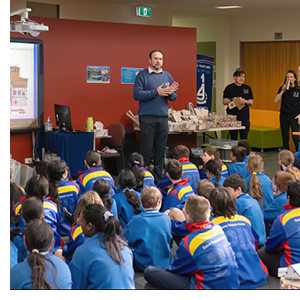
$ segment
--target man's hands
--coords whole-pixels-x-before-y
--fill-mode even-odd
[[[165,89],[164,87],[163,89],[164,84],[160,85],[157,89],[157,91],[160,97],[161,96],[168,96],[172,94],[173,92],[177,91],[179,87],[179,83],[177,82],[175,82],[170,86],[168,82]]]

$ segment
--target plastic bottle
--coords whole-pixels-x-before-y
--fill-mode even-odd
[[[93,128],[93,118],[92,117],[88,117],[87,122],[87,132],[91,132],[91,131]]]
[[[50,119],[50,117],[48,117],[47,121],[45,123],[45,131],[52,131],[52,127],[53,129],[52,124],[52,123]]]

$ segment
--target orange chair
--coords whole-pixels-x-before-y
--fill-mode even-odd
[[[116,167],[119,173],[120,169],[119,167],[118,169],[117,159],[121,159],[121,169],[125,169],[125,162],[123,149],[124,143],[125,131],[125,127],[122,123],[118,122],[116,122],[107,126],[106,128],[108,131],[109,138],[101,138],[100,147],[100,153],[102,161],[105,167],[105,162],[109,159],[115,159],[116,163]],[[118,152],[114,153],[104,152],[102,150],[107,147],[110,149],[114,149]],[[108,172],[110,171],[106,169]]]

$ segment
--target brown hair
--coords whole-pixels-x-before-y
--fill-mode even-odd
[[[182,167],[181,163],[177,160],[175,159],[171,159],[166,166],[165,172],[166,171],[168,173],[172,180],[179,180],[182,176]]]
[[[215,160],[216,159],[219,159],[220,157],[220,153],[218,148],[213,146],[209,146],[211,147],[207,147],[203,149],[203,153],[207,153],[210,156],[214,155]]]
[[[246,150],[246,156],[249,155],[252,149],[251,145],[249,141],[245,139],[243,139],[239,141],[237,145],[245,148]]]
[[[189,158],[190,154],[190,150],[184,145],[179,145],[175,146],[172,150],[172,154],[173,158],[179,160],[177,159],[184,158]]]
[[[216,188],[211,191],[209,199],[210,203],[212,207],[212,215],[217,216],[223,216],[229,218],[233,218],[236,213],[236,201],[232,193],[229,189],[220,187],[221,188]]]
[[[197,182],[197,194],[206,198],[207,199],[209,199],[209,196],[212,189],[214,189],[214,186],[212,182],[211,182],[207,179],[203,179]]]
[[[201,223],[208,220],[210,215],[210,205],[209,201],[205,198],[201,196],[193,194],[192,193],[186,200],[185,206],[186,214],[188,214],[194,223],[195,222]]]
[[[76,209],[74,219],[75,217],[75,222],[80,216],[80,215],[86,206],[92,204],[99,204],[103,206],[105,205],[103,203],[97,192],[93,191],[86,191],[88,192],[84,193],[78,202],[77,208]]]
[[[293,166],[294,160],[294,156],[292,152],[286,149],[280,151],[278,157],[278,158],[281,162],[283,164],[287,167],[287,171],[293,175],[295,180],[300,180],[300,173],[299,169]]]
[[[27,250],[32,253],[27,260],[29,265],[32,270],[31,276],[32,280],[33,289],[53,289],[52,285],[47,282],[46,277],[46,265],[45,260],[47,260],[52,264],[54,272],[52,273],[55,284],[58,286],[55,280],[57,272],[56,266],[53,263],[46,255],[41,255],[40,252],[48,252],[52,244],[53,240],[53,231],[50,225],[46,223],[44,219],[39,219],[29,222],[25,230],[25,241]]]
[[[161,193],[158,188],[157,188],[153,186],[148,186],[144,188],[141,194],[141,200],[142,204],[145,209],[152,208],[156,207],[157,202],[162,199],[162,197]]]
[[[205,165],[205,170],[207,170],[211,172],[212,174],[216,176],[217,180],[215,183],[215,187],[219,187],[220,186],[219,181],[221,177],[222,166],[220,162],[219,161],[215,159],[210,159]]]
[[[234,78],[236,75],[238,77],[246,73],[245,72],[245,71],[240,68],[237,68],[235,72],[233,74]]]
[[[246,156],[246,148],[239,146],[233,146],[231,149],[232,154],[235,158],[236,156],[237,161],[244,161],[244,160]]]
[[[288,187],[288,184],[295,179],[294,178],[290,173],[282,171],[277,171],[274,175],[274,184],[276,185],[280,192],[286,192]]]

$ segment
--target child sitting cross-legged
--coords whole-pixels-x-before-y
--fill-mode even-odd
[[[224,232],[220,226],[209,221],[210,213],[210,204],[208,200],[203,197],[196,195],[192,195],[187,198],[185,205],[185,216],[188,224],[186,225],[190,232],[190,234],[183,238],[178,247],[174,261],[168,268],[164,269],[154,266],[150,266],[145,269],[144,274],[145,279],[152,285],[157,286],[162,289],[239,289],[238,270],[234,253],[226,237]]]
[[[261,261],[256,251],[256,245],[254,235],[252,234],[251,223],[249,219],[236,213],[236,201],[231,191],[225,188],[216,188],[211,191],[209,199],[212,209],[212,216],[209,220],[213,223],[219,224],[222,228],[232,248],[235,253],[236,261],[238,265],[238,270],[240,285],[240,289],[252,289],[265,285],[268,279],[268,271],[265,265]]]
[[[188,181],[188,177],[182,179],[183,174],[182,167],[181,163],[175,159],[171,159],[168,163],[166,167],[166,173],[172,184],[170,187],[168,187],[167,195],[163,202],[163,206],[162,210],[163,212],[168,209],[175,207],[182,209],[184,206],[186,198],[190,195],[194,193],[194,192]]]
[[[130,222],[125,226],[122,234],[127,239],[128,245],[134,249],[133,253],[134,255],[134,264],[139,270],[143,270],[150,265],[158,266],[164,268],[170,265],[173,261],[173,257],[170,248],[170,243],[172,239],[171,230],[171,222],[169,217],[165,214],[159,212],[161,205],[161,194],[158,188],[151,186],[144,188],[141,194],[141,202],[146,211],[134,216],[133,216]]]

